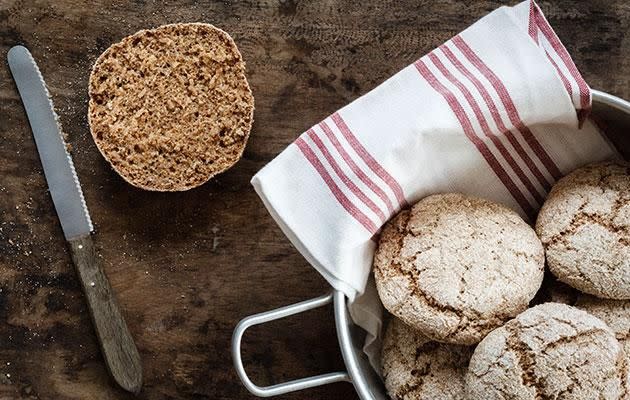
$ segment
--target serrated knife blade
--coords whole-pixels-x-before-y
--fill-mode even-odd
[[[8,62],[26,111],[43,167],[49,190],[65,236],[70,248],[70,253],[85,295],[105,363],[114,380],[123,388],[137,394],[142,387],[142,368],[140,356],[129,330],[119,308],[110,284],[104,272],[101,259],[97,254],[91,235],[93,228],[76,172],[65,142],[60,124],[47,88],[38,67],[29,51],[24,46],[15,46],[8,51]]]
[[[8,63],[24,105],[32,130],[52,199],[66,239],[72,239],[93,232],[93,227],[71,156],[67,150],[60,124],[45,83],[39,69],[29,51],[24,46],[15,46],[8,51]]]

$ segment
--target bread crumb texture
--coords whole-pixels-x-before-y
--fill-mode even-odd
[[[615,161],[588,165],[571,173],[557,182],[552,189],[537,218],[536,229],[544,245],[549,269],[558,279],[579,290],[599,297],[615,299],[630,299],[630,163]]]
[[[489,334],[476,348],[470,361],[465,380],[469,400],[527,400],[550,399],[579,400],[615,400],[628,399],[628,368],[623,350],[610,328],[601,320],[577,308],[557,303],[547,303],[530,309]]]
[[[389,395],[392,400],[465,400],[464,378],[473,349],[472,347],[446,344],[435,342],[408,326],[398,319],[393,318],[389,324],[384,337],[382,354],[383,376],[385,386]]]
[[[239,160],[246,144],[253,120],[254,100],[245,75],[245,65],[233,39],[225,32],[208,24],[188,23],[161,26],[155,29],[140,31],[111,46],[96,61],[89,79],[89,121],[92,134],[99,150],[117,172],[128,182],[143,189],[161,191],[182,191],[201,185],[215,175],[228,169]]]
[[[470,345],[477,343],[489,332],[526,309],[542,283],[544,267],[543,248],[533,229],[513,211],[501,205],[489,201],[460,194],[441,194],[427,197],[414,205],[410,210],[402,211],[384,227],[374,259],[374,275],[380,298],[388,311],[432,339],[441,342]]]

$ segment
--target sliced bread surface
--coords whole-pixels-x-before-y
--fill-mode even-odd
[[[109,47],[97,60],[91,73],[89,84],[89,109],[88,116],[91,132],[99,150],[116,171],[128,182],[143,189],[159,191],[184,191],[200,185],[234,165],[241,157],[247,141],[253,120],[254,99],[245,74],[245,65],[234,41],[227,33],[211,25],[198,23],[164,25],[154,29],[140,31]]]

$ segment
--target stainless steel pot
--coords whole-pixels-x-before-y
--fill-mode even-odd
[[[239,322],[233,334],[232,343],[232,352],[234,363],[238,376],[249,391],[258,397],[268,397],[342,381],[352,383],[361,400],[388,400],[382,381],[373,370],[362,350],[365,333],[351,321],[347,307],[347,300],[342,292],[334,291],[326,295],[245,318]],[[249,327],[282,318],[326,305],[334,303],[334,310],[338,340],[347,371],[330,373],[296,380],[265,387],[256,386],[246,374],[241,357],[241,342],[243,334]],[[593,90],[593,116],[606,130],[610,139],[621,152],[626,159],[630,159],[630,103],[612,95]]]

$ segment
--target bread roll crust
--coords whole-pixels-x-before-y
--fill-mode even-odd
[[[433,340],[447,343],[469,345],[477,343],[489,332],[526,309],[539,288],[543,278],[544,258],[542,245],[533,229],[512,210],[490,201],[456,193],[427,196],[408,210],[403,211],[386,224],[374,256],[374,277],[380,298],[388,311]]]
[[[451,400],[465,400],[465,384],[464,380],[469,360],[474,349],[473,347],[446,344],[435,342],[406,325],[400,319],[394,318],[390,321],[384,336],[382,355],[382,372],[384,383],[388,393],[392,400],[426,400],[430,399]]]
[[[550,270],[559,280],[583,292],[602,298],[622,300],[630,300],[630,163],[622,161],[612,161],[587,165],[572,172],[558,181],[551,190],[537,218],[536,230],[545,248],[546,259]]]
[[[377,290],[384,306],[389,312],[433,340],[448,343],[466,345],[476,344],[489,332],[526,309],[540,287],[543,278],[544,262],[543,248],[533,229],[513,211],[501,205],[482,199],[456,193],[430,195],[417,203],[409,210],[402,211],[385,225],[374,258],[374,273]]]
[[[628,365],[623,349],[610,328],[601,320],[579,309],[559,303],[546,303],[529,309],[486,336],[473,352],[465,379],[466,383],[467,398],[471,400],[493,400],[506,399],[521,400],[560,399],[573,400],[602,399],[619,400],[628,398]]]

